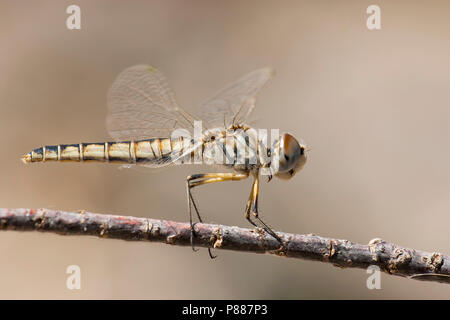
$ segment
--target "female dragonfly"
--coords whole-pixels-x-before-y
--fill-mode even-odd
[[[203,163],[222,166],[234,172],[195,174],[186,178],[188,208],[191,228],[191,244],[194,251],[194,227],[192,213],[193,206],[200,222],[202,220],[192,195],[192,188],[206,184],[225,181],[237,181],[253,176],[253,183],[245,211],[245,218],[253,225],[257,227],[256,221],[269,234],[283,244],[277,235],[258,215],[258,197],[261,173],[268,175],[268,182],[274,176],[284,180],[292,178],[306,163],[306,151],[304,146],[288,133],[278,134],[268,147],[266,137],[262,136],[247,124],[249,115],[255,107],[256,95],[274,73],[272,69],[265,68],[254,71],[237,80],[203,103],[201,107],[201,121],[180,107],[176,102],[173,93],[161,72],[149,65],[138,65],[126,69],[118,76],[108,93],[108,107],[107,128],[115,142],[83,143],[40,147],[24,155],[23,159],[24,163],[54,161],[75,161],[79,162],[96,161],[144,166],[156,168],[174,164]]]

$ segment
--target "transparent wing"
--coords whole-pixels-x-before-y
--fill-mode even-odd
[[[177,128],[182,128],[192,132],[194,118],[176,104],[174,95],[162,73],[156,69],[148,65],[137,65],[126,69],[120,73],[110,89],[108,93],[108,107],[107,128],[110,135],[117,141],[139,140],[157,137],[170,137],[172,131]]]
[[[263,68],[254,71],[244,76],[223,89],[213,97],[204,102],[201,107],[202,120],[206,121],[209,128],[220,127],[228,127],[234,124],[244,124],[255,106],[256,98],[257,94],[267,81],[272,78],[275,72],[272,68]]]
[[[126,69],[119,74],[108,93],[108,104],[107,129],[110,135],[117,141],[141,140],[152,138],[169,138],[175,129],[185,129],[192,135],[195,118],[177,105],[174,95],[162,73],[149,65],[137,65]],[[201,145],[197,144],[185,150],[183,155],[179,155],[157,159],[143,166],[155,168],[164,167],[172,164],[184,156],[188,155]]]

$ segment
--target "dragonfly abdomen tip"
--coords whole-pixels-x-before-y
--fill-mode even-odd
[[[26,153],[28,154],[23,155],[21,159],[22,159],[23,163],[30,163],[32,162],[32,158],[31,153]]]

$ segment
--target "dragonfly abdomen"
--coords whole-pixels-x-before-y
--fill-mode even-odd
[[[143,164],[160,163],[165,158],[169,158],[175,149],[182,153],[183,145],[183,139],[157,138],[137,141],[112,142],[92,143],[84,143],[64,145],[45,146],[35,149],[22,157],[25,163],[37,162],[60,161],[82,162],[87,161],[105,162],[129,164]]]

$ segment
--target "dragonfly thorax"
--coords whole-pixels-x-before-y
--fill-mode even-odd
[[[222,165],[233,169],[240,172],[244,171],[246,172],[258,169],[262,167],[270,167],[270,148],[261,142],[256,130],[252,128],[244,126],[235,126],[226,129],[220,128],[207,131],[203,138],[203,159],[205,164],[214,165]]]
[[[275,176],[282,179],[289,179],[302,168],[306,161],[305,147],[300,144],[293,136],[287,133],[283,134],[269,145],[266,137],[262,137],[258,135],[258,131],[249,127],[238,127],[234,128],[210,130],[203,136],[203,159],[205,164],[212,165],[222,165],[233,169],[240,172],[259,171],[263,174],[271,176]]]

